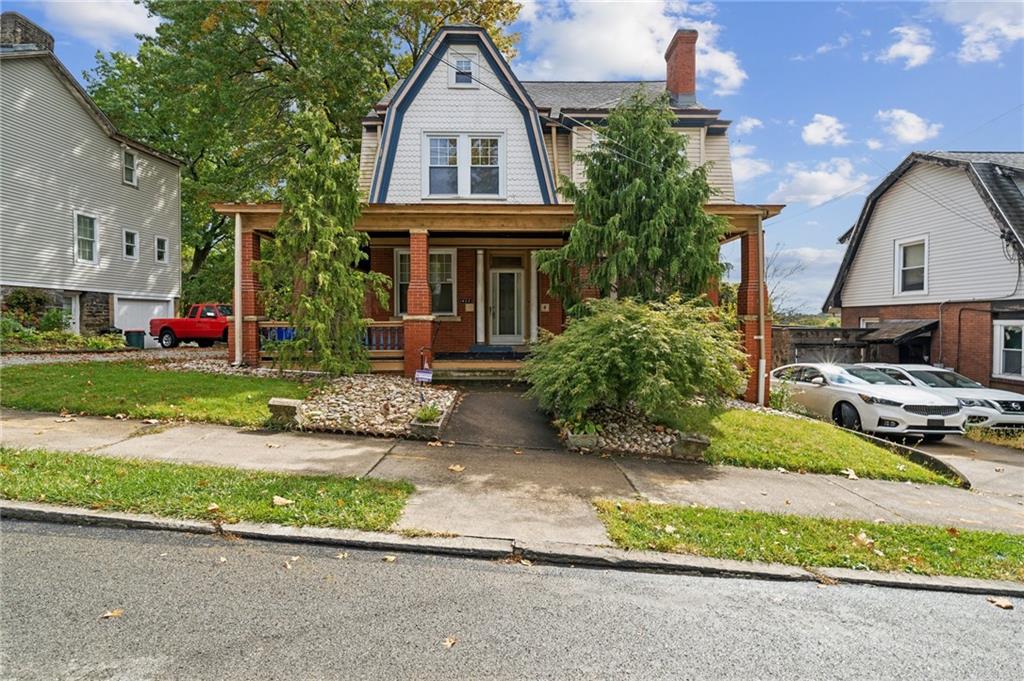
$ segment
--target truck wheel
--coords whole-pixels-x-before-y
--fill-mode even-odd
[[[228,341],[228,331],[229,330],[225,329],[220,339],[221,342],[227,343]]]
[[[159,342],[162,348],[168,349],[176,347],[178,345],[178,341],[174,333],[171,329],[164,329],[159,336]]]
[[[204,339],[197,341],[197,345],[201,348],[208,348],[213,346],[214,340]]]

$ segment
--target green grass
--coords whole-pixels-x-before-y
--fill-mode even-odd
[[[621,548],[692,554],[716,558],[772,562],[811,567],[838,567],[884,571],[1024,581],[1024,536],[915,525],[879,524],[873,522],[800,517],[767,513],[601,500],[595,504],[613,542]]]
[[[738,409],[714,410],[704,407],[689,407],[673,418],[663,419],[669,424],[683,431],[702,433],[712,440],[704,458],[710,463],[767,469],[783,468],[796,472],[839,474],[845,469],[852,469],[858,477],[934,484],[957,485],[955,481],[912,462],[887,449],[878,446],[826,423]]]
[[[308,385],[284,379],[218,375],[198,372],[155,371],[138,362],[85,362],[68,364],[46,364],[11,366],[0,369],[0,404],[6,407],[30,410],[108,415],[125,414],[133,418],[183,419],[241,426],[261,425],[269,416],[267,402],[271,397],[304,398],[310,389]]]
[[[1003,431],[981,428],[968,428],[965,434],[967,438],[979,442],[1004,446],[1017,449],[1024,450],[1024,431],[1019,430],[1009,431]]]
[[[0,496],[7,499],[40,502],[125,512],[146,513],[160,516],[228,522],[244,521],[385,531],[399,518],[407,498],[415,490],[410,483],[328,476],[301,476],[215,467],[153,462],[31,450],[0,449]],[[291,506],[274,506],[274,495],[293,501]],[[208,511],[210,504],[217,504],[218,510]]]

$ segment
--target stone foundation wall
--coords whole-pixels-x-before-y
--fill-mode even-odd
[[[112,296],[106,293],[86,292],[80,295],[80,331],[84,334],[95,333],[113,324]]]

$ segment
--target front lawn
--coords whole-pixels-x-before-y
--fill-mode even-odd
[[[695,432],[707,435],[712,443],[704,455],[708,463],[767,469],[783,468],[792,472],[843,474],[844,469],[853,470],[858,477],[935,484],[957,485],[956,482],[885,449],[826,423],[741,409],[715,410],[704,407],[690,407],[671,418],[665,419],[668,424],[685,432]]]
[[[1024,430],[998,430],[983,428],[968,428],[965,433],[966,437],[974,441],[1008,447],[1020,450],[1024,450]]]
[[[414,488],[410,483],[328,476],[301,476],[216,467],[153,462],[43,451],[0,448],[0,497],[13,500],[39,502],[188,519],[217,520],[226,523],[242,521],[386,531],[395,523]],[[293,502],[287,505],[275,505],[274,496]]]
[[[124,414],[132,418],[183,419],[241,426],[261,425],[269,416],[267,404],[270,397],[305,398],[310,389],[308,385],[285,379],[217,375],[208,373],[153,370],[138,362],[85,362],[69,364],[46,364],[11,366],[0,369],[0,404],[5,407],[29,410],[110,415]]]
[[[772,562],[811,567],[837,567],[883,571],[1024,581],[1024,536],[916,525],[883,524],[864,521],[824,519],[756,512],[602,500],[596,502],[597,510],[613,542],[621,548],[692,554],[716,558]]]

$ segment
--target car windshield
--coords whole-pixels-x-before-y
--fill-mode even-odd
[[[949,371],[944,371],[914,370],[909,372],[913,377],[921,381],[930,387],[937,388],[983,388],[982,385],[970,379],[955,372]]]
[[[836,366],[824,371],[830,382],[841,385],[846,384],[901,385],[898,381],[873,368],[854,366]]]
[[[229,305],[224,305],[222,304],[217,306],[219,311],[222,316],[231,316],[232,312],[232,307]]]

